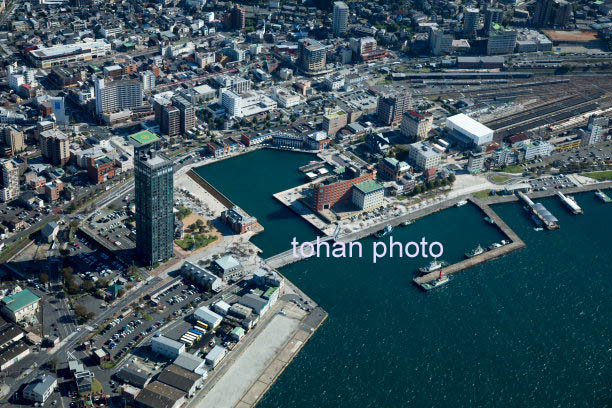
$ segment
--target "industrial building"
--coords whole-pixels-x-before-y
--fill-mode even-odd
[[[482,146],[492,142],[494,131],[477,121],[464,114],[458,114],[447,118],[447,127],[453,137],[462,145],[468,147],[473,147]]]
[[[211,310],[207,307],[200,307],[194,311],[193,316],[195,320],[199,320],[208,325],[210,329],[214,329],[219,326],[223,318],[219,315]]]
[[[213,368],[217,366],[220,361],[224,358],[227,353],[227,349],[221,346],[216,345],[205,357],[205,362]]]

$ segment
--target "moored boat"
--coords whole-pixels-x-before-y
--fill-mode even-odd
[[[469,202],[466,200],[462,200],[456,203],[456,207],[460,207],[467,204]]]
[[[375,236],[378,238],[381,238],[388,235],[393,231],[393,227],[389,224],[385,226],[385,228],[377,232],[376,232]]]
[[[595,194],[599,199],[605,203],[610,203],[612,202],[612,198],[611,198],[606,194],[600,190],[597,190],[597,192]]]
[[[466,258],[471,258],[475,256],[479,255],[485,252],[485,250],[481,247],[480,243],[476,248],[464,254]]]
[[[448,265],[449,264],[445,261],[439,261],[435,259],[427,265],[419,268],[419,272],[420,272],[424,274],[436,271]]]
[[[441,271],[439,277],[434,280],[430,282],[424,283],[418,283],[415,279],[415,283],[420,286],[423,290],[428,291],[438,288],[445,285],[451,281],[452,275],[442,275]]]

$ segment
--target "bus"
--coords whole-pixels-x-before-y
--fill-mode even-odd
[[[196,325],[206,330],[207,329],[210,327],[205,323],[201,321],[198,320],[196,323]]]
[[[193,345],[193,341],[184,337],[182,337],[179,341],[189,347],[191,347]]]
[[[192,331],[194,331],[200,334],[200,335],[204,335],[206,331],[203,329],[197,326],[194,326],[192,329]]]
[[[200,340],[202,336],[203,335],[198,332],[193,330],[191,330],[187,333],[190,333],[196,336],[196,337],[198,341]]]
[[[197,337],[195,335],[191,334],[185,334],[183,337],[190,341],[191,341],[192,345],[195,341],[196,343]]]

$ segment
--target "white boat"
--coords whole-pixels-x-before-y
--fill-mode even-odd
[[[437,261],[437,259],[435,259],[427,265],[420,268],[419,269],[420,272],[426,274],[424,273],[429,273],[440,269],[443,267],[448,266],[448,263],[444,261]]]
[[[456,207],[460,207],[467,204],[469,202],[466,200],[462,200],[456,203]]]

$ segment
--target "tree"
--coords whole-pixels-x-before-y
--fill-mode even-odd
[[[82,287],[84,290],[89,292],[95,288],[95,284],[91,281],[88,280],[83,282]]]
[[[124,289],[120,289],[117,294],[117,297],[120,298],[124,296],[126,291]]]
[[[49,281],[49,276],[45,273],[41,273],[39,276],[40,283],[44,285],[46,285]]]

